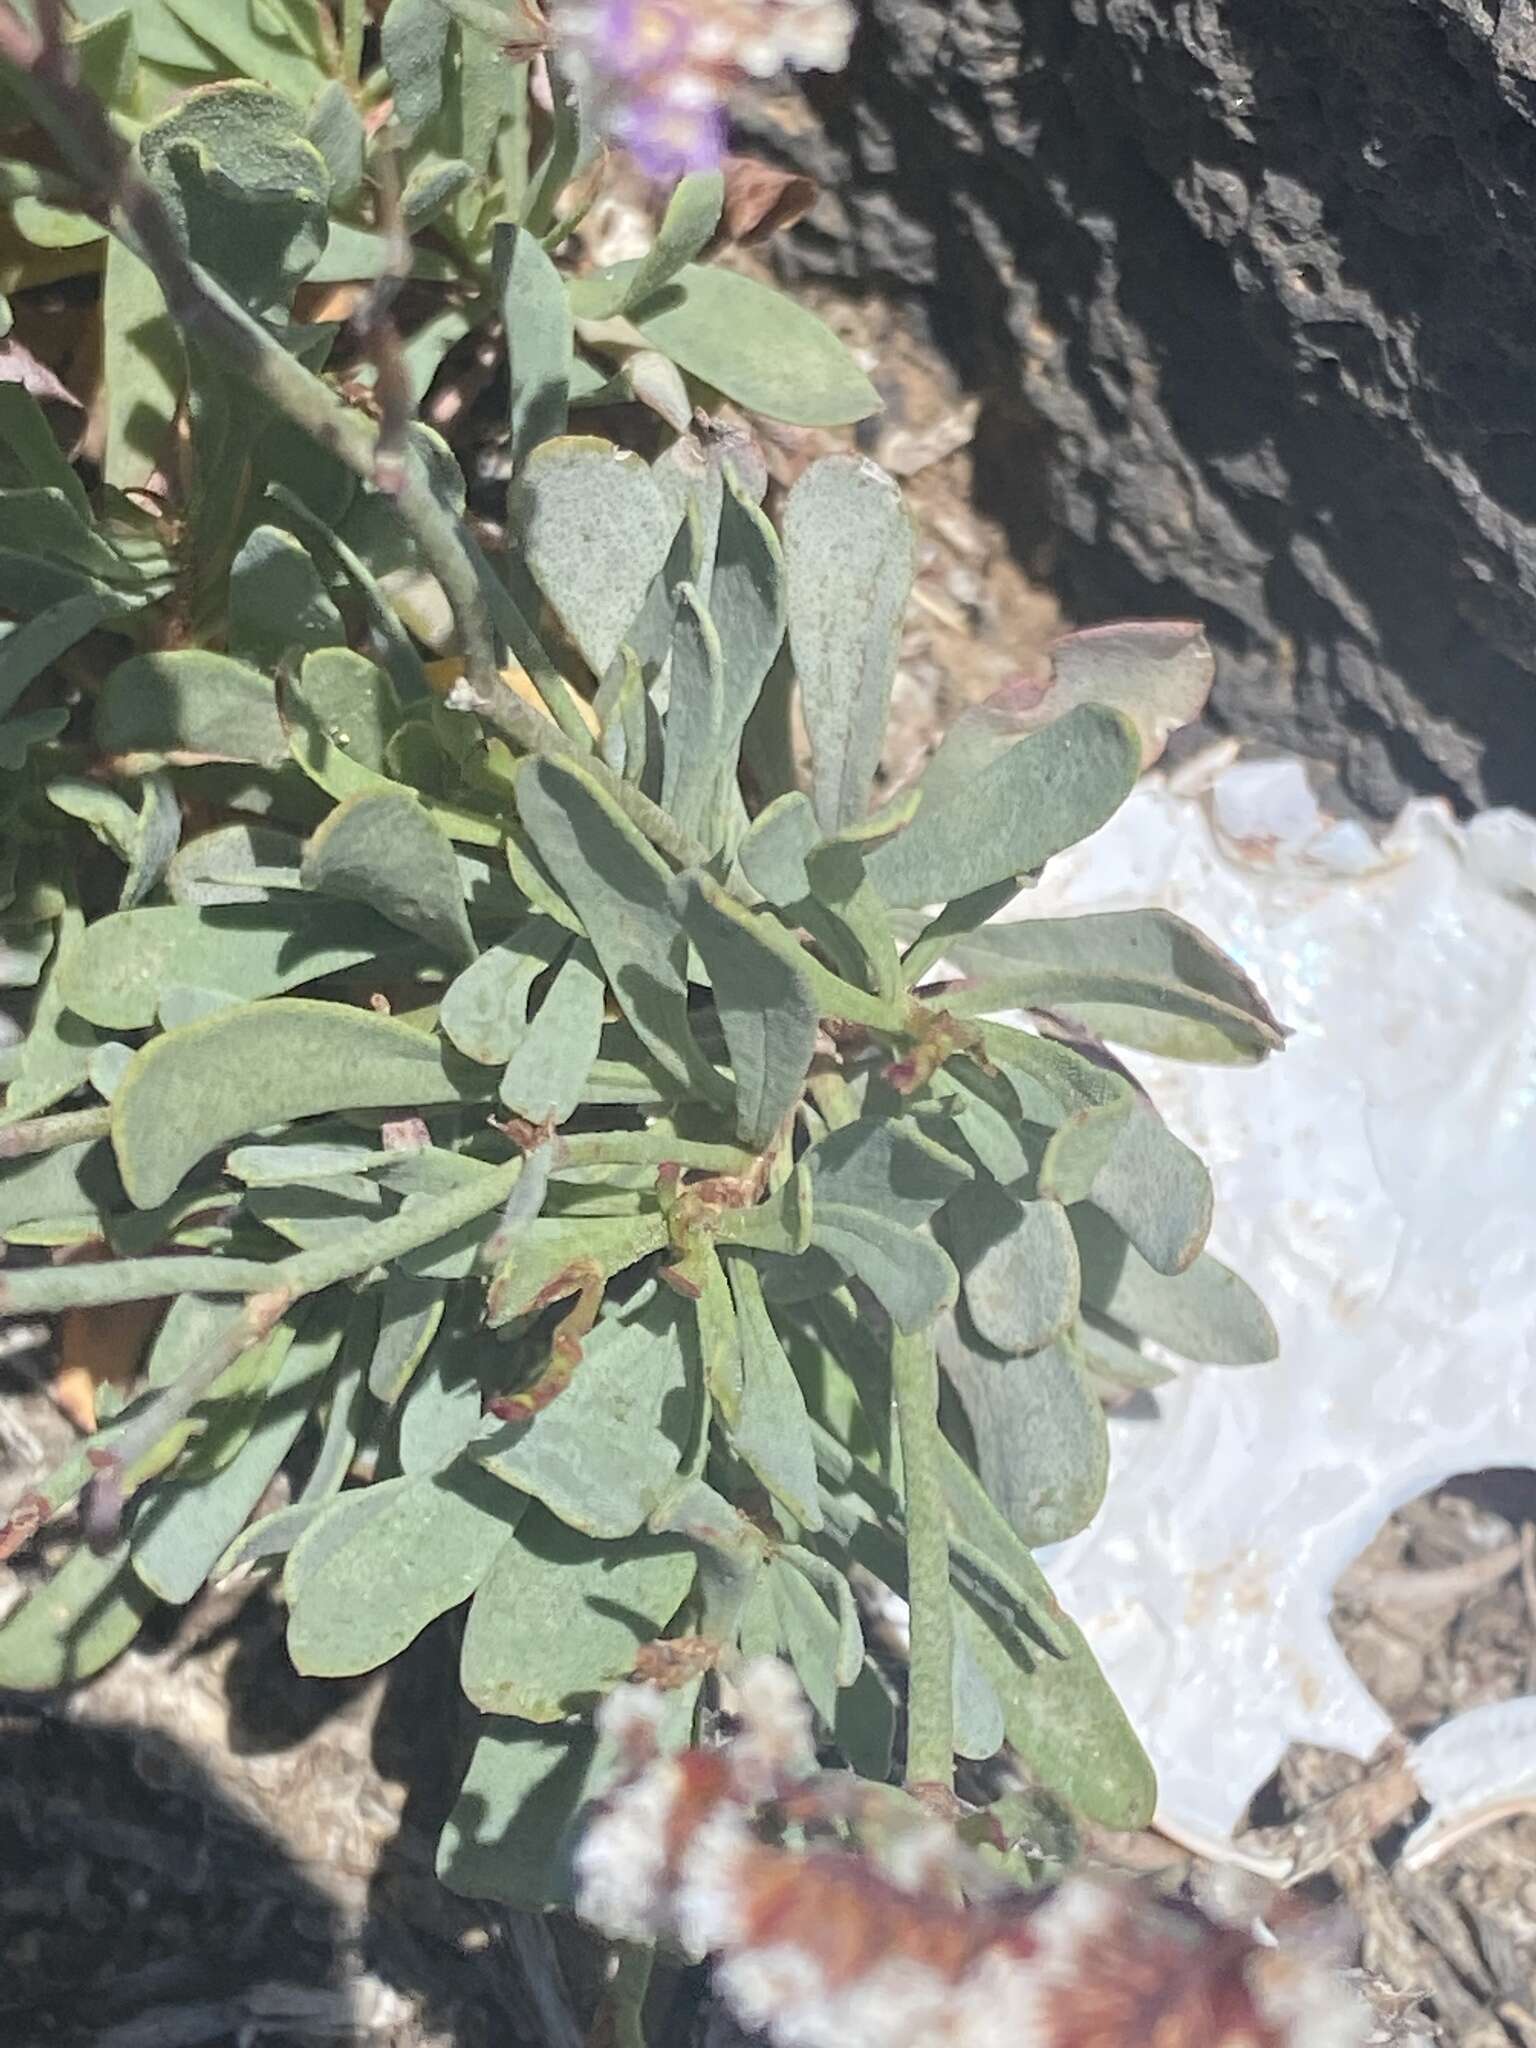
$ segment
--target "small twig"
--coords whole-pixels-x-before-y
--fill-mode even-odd
[[[1457,1604],[1468,1597],[1491,1588],[1522,1566],[1522,1543],[1515,1541],[1452,1566],[1432,1570],[1392,1569],[1373,1573],[1361,1588],[1360,1597],[1369,1607],[1417,1608]]]
[[[952,1793],[954,1744],[953,1691],[954,1624],[950,1584],[947,1515],[938,1460],[938,1371],[934,1334],[930,1328],[910,1336],[895,1334],[892,1349],[892,1376],[905,1482],[910,1636],[906,1778],[909,1788],[937,1786]]]

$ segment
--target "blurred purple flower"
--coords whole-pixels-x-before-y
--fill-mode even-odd
[[[588,17],[582,33],[589,60],[596,70],[615,79],[639,79],[673,70],[685,60],[695,25],[694,10],[685,0],[599,0],[599,4],[567,10]]]
[[[664,89],[638,94],[616,110],[610,124],[614,141],[629,149],[640,169],[654,179],[665,180],[717,168],[725,151],[726,127],[723,106],[707,96]]]
[[[837,69],[846,61],[855,18],[849,0],[567,0],[554,10],[554,28],[568,60],[586,80],[594,117],[649,175],[662,180],[719,166],[726,146],[725,106],[730,94],[746,77],[768,77],[783,67]]]

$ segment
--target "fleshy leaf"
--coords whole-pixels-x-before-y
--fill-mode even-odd
[[[537,1123],[563,1124],[577,1106],[600,1051],[605,991],[603,978],[589,943],[579,939],[560,967],[526,1033],[509,1058],[499,1088],[501,1103],[511,1113]]]
[[[514,475],[539,444],[565,434],[573,355],[572,311],[564,280],[535,236],[507,221],[496,225],[493,248],[497,289],[501,300],[507,350],[509,389],[509,457]]]
[[[883,745],[904,612],[915,571],[916,543],[914,524],[894,482],[863,456],[835,455],[814,463],[790,490],[783,516],[789,634],[813,756],[813,798],[818,821],[828,837],[863,818]]]
[[[260,524],[244,541],[230,569],[228,638],[232,653],[260,667],[274,667],[290,655],[338,645],[346,638],[343,622],[304,546],[284,529]]]
[[[402,789],[363,792],[343,800],[310,838],[303,857],[301,876],[305,888],[371,906],[390,921],[453,959],[474,960],[477,948],[469,925],[458,864],[448,836],[408,790]]]
[[[579,317],[589,320],[602,319],[643,306],[685,266],[699,256],[718,226],[724,198],[724,176],[719,171],[698,173],[682,178],[671,197],[650,249],[640,261],[619,266],[617,275],[578,279],[572,286],[573,306]]]
[[[439,0],[390,0],[380,30],[380,54],[391,84],[396,119],[412,130],[432,119],[443,103],[448,40],[453,18]]]
[[[290,1554],[283,1580],[290,1611],[286,1643],[296,1669],[309,1676],[342,1677],[371,1671],[403,1651],[430,1622],[472,1596],[512,1535],[524,1504],[520,1497],[463,1459],[442,1472],[383,1481],[336,1499],[311,1525]]]
[[[963,897],[1014,876],[1036,871],[1055,853],[1089,836],[1119,808],[1135,782],[1140,763],[1135,730],[1123,713],[1085,705],[1038,733],[1002,740],[985,723],[985,706],[961,715],[945,737],[921,781],[922,803],[912,825],[869,855],[869,876],[889,904],[913,907]]]
[[[1064,1540],[1085,1528],[1102,1501],[1108,1473],[1108,1439],[1103,1413],[1086,1380],[1081,1361],[1065,1340],[1018,1358],[996,1350],[977,1335],[962,1312],[940,1326],[939,1356],[970,1423],[978,1472],[989,1495],[1023,1542],[1033,1547]]]
[[[816,1462],[804,1397],[769,1315],[756,1270],[749,1260],[733,1258],[726,1265],[737,1319],[743,1381],[739,1411],[729,1430],[732,1446],[776,1501],[781,1501],[803,1528],[818,1530],[822,1522],[816,1487]]]
[[[672,647],[669,702],[666,716],[662,802],[681,830],[697,837],[704,837],[722,761],[721,730],[724,712],[724,670],[720,636],[698,590],[686,580],[679,588]]]
[[[689,876],[685,920],[689,937],[710,977],[735,1079],[737,1127],[743,1142],[758,1149],[768,1146],[801,1097],[816,1042],[819,1011],[807,976],[757,934],[757,921],[706,876]]]
[[[1185,1271],[1172,1278],[1157,1272],[1135,1250],[1111,1221],[1089,1204],[1081,1204],[1070,1213],[1082,1264],[1082,1300],[1099,1314],[1195,1363],[1237,1365],[1268,1363],[1278,1355],[1278,1338],[1267,1312],[1247,1284],[1213,1256],[1203,1252]]]
[[[386,1280],[381,1291],[379,1335],[367,1370],[367,1389],[384,1407],[393,1407],[412,1379],[437,1334],[445,1309],[444,1291],[440,1283],[397,1272]]]
[[[940,1234],[960,1269],[965,1305],[978,1334],[991,1346],[1010,1356],[1034,1352],[1061,1336],[1075,1320],[1078,1307],[1079,1270],[1076,1243],[1064,1209],[1054,1201],[1016,1201],[988,1176],[980,1176],[950,1199],[940,1219]]]
[[[483,1724],[458,1800],[442,1833],[437,1855],[437,1875],[449,1889],[464,1896],[499,1899],[521,1910],[539,1911],[550,1905],[570,1902],[568,1839],[572,1821],[591,1795],[591,1774],[596,1745],[589,1726],[538,1727],[513,1719],[488,1718]]]
[[[685,373],[730,398],[746,410],[795,425],[832,426],[849,424],[881,409],[879,395],[838,338],[822,321],[784,295],[740,274],[712,266],[690,264],[629,317],[649,345],[676,362]],[[606,275],[615,279],[634,275],[618,265]]]
[[[691,1324],[685,1336],[683,1305],[654,1296],[601,1319],[584,1342],[582,1357],[567,1388],[529,1421],[503,1425],[478,1439],[472,1454],[503,1482],[539,1499],[570,1527],[594,1537],[620,1538],[638,1530],[670,1489],[692,1430],[697,1387]]]
[[[160,1598],[183,1605],[198,1592],[225,1549],[251,1515],[308,1417],[310,1406],[338,1350],[342,1334],[340,1322],[332,1317],[295,1337],[271,1383],[248,1436],[231,1460],[210,1477],[163,1481],[135,1516],[133,1526],[133,1565],[140,1579]]]
[[[296,107],[279,94],[243,79],[194,90],[145,130],[138,144],[145,172],[172,212],[189,253],[253,312],[285,304],[324,246],[331,177],[323,156],[304,136]]]
[[[98,1556],[82,1543],[44,1586],[39,1587],[0,1623],[0,1685],[22,1692],[47,1692],[81,1682],[101,1670],[130,1644],[154,1609],[155,1600],[132,1571],[125,1542]]]
[[[1066,919],[1024,919],[987,926],[944,947],[945,958],[982,985],[958,993],[952,1006],[964,1014],[1019,1007],[1060,1013],[1099,1037],[1159,1055],[1221,1064],[1255,1062],[1283,1044],[1284,1032],[1258,990],[1231,960],[1185,920],[1161,909],[1090,914]]]
[[[145,757],[149,765],[235,760],[273,768],[288,759],[288,740],[278,715],[274,686],[261,672],[226,656],[204,650],[188,649],[133,657],[111,671],[96,701],[95,743],[105,754]]]
[[[580,918],[620,1008],[655,1061],[679,1083],[703,1086],[712,1097],[722,1096],[725,1087],[697,1050],[687,1012],[686,943],[671,892],[672,877],[664,862],[584,771],[570,763],[544,757],[527,763],[517,775],[518,812],[537,853]]]
[[[71,1008],[94,1024],[113,1030],[144,1030],[155,1022],[160,995],[176,984],[221,992],[233,1003],[286,990],[367,961],[378,961],[380,974],[405,969],[420,950],[367,910],[292,897],[279,897],[267,902],[205,906],[195,902],[155,906],[109,914],[93,922],[64,970],[63,989]]]
[[[402,717],[396,687],[386,671],[349,648],[331,645],[312,652],[305,657],[295,694],[330,742],[357,762],[378,774],[384,771],[386,745]]]
[[[1009,1616],[957,1574],[956,1585],[966,1603],[957,1615],[965,1635],[1003,1704],[1008,1738],[1043,1785],[1068,1802],[1082,1817],[1116,1829],[1147,1826],[1155,1803],[1156,1786],[1152,1767],[1080,1630],[1061,1609],[1038,1565],[960,1456],[946,1443],[942,1448],[942,1477],[953,1539],[964,1538],[976,1560],[1004,1586],[1017,1588],[1026,1603],[1024,1614]]]
[[[460,1670],[464,1693],[481,1710],[547,1725],[591,1705],[633,1670],[636,1650],[661,1633],[684,1599],[696,1571],[693,1553],[677,1543],[634,1537],[619,1547],[576,1532],[536,1505],[520,1519],[515,1539],[507,1545],[474,1596],[464,1636]]]
[[[566,934],[549,919],[538,916],[501,944],[488,948],[448,986],[439,1007],[439,1026],[463,1056],[486,1066],[503,1066],[512,1056],[527,1031],[529,1002],[534,982],[552,965],[567,942]]]
[[[668,553],[674,528],[651,471],[640,457],[595,437],[569,437],[545,442],[530,453],[509,494],[510,519],[531,573],[596,678],[606,674]]]
[[[1214,1199],[1209,1173],[1197,1154],[1169,1131],[1151,1104],[1138,1096],[1107,1160],[1093,1182],[1092,1199],[1158,1273],[1171,1276],[1184,1272],[1202,1251],[1211,1223]]]
[[[139,1050],[125,1073],[112,1104],[112,1138],[125,1189],[138,1208],[150,1208],[167,1199],[196,1160],[221,1143],[262,1126],[331,1111],[408,1104],[415,1109],[459,1100],[461,1087],[447,1074],[437,1041],[401,1022],[333,1004],[280,998],[217,1014],[166,1033]]]

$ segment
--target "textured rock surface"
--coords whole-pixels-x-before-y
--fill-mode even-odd
[[[848,76],[814,83],[816,122],[799,105],[762,117],[756,138],[816,171],[831,193],[790,254],[800,272],[896,286],[921,297],[938,339],[982,399],[978,476],[1027,558],[1054,549],[1053,577],[1076,616],[1196,611],[1224,650],[1215,710],[1231,727],[1335,760],[1358,800],[1387,812],[1411,789],[1536,804],[1536,0],[914,0],[870,0]]]

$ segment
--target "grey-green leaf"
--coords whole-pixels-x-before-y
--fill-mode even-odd
[[[1114,1223],[1090,1204],[1081,1204],[1070,1213],[1082,1263],[1083,1302],[1114,1322],[1196,1363],[1235,1365],[1268,1363],[1278,1355],[1278,1337],[1263,1304],[1240,1277],[1208,1253],[1202,1253],[1187,1270],[1172,1278],[1156,1272],[1126,1240]]]
[[[258,1127],[336,1110],[410,1105],[415,1110],[460,1099],[460,1088],[445,1070],[438,1041],[402,1022],[334,1004],[280,998],[213,1015],[166,1033],[141,1049],[127,1069],[112,1104],[112,1137],[124,1186],[134,1204],[147,1209],[167,1199],[196,1160],[218,1145]]]
[[[104,754],[147,757],[150,764],[240,761],[273,768],[288,759],[289,748],[270,679],[243,663],[205,650],[188,649],[136,656],[114,668],[98,695],[95,712],[95,743]]]
[[[1108,1442],[1103,1413],[1088,1384],[1080,1360],[1067,1342],[1054,1344],[1024,1357],[1011,1357],[982,1342],[961,1314],[940,1326],[939,1355],[971,1426],[979,1475],[988,1493],[1023,1542],[1032,1547],[1064,1540],[1085,1527],[1101,1504],[1108,1474]]]
[[[94,1024],[113,1030],[146,1029],[154,1023],[161,994],[177,985],[222,992],[233,1002],[284,991],[366,961],[378,960],[381,975],[405,966],[414,951],[395,929],[363,908],[285,897],[262,903],[205,906],[195,903],[161,905],[108,914],[92,924],[64,970],[63,991],[71,1008]]]
[[[235,655],[258,666],[272,668],[295,653],[340,645],[346,637],[344,624],[305,548],[293,535],[275,526],[259,525],[246,537],[231,567],[228,606],[228,644]]]
[[[392,87],[395,115],[399,121],[414,130],[433,118],[443,103],[444,76],[451,17],[441,0],[391,0],[380,29],[380,53]]]
[[[720,637],[698,589],[686,580],[679,588],[671,657],[670,690],[666,719],[662,803],[683,832],[704,838],[723,759],[721,735],[724,707],[724,671]]]
[[[732,1446],[774,1499],[781,1501],[803,1527],[815,1531],[823,1524],[818,1498],[814,1448],[804,1396],[768,1313],[756,1269],[748,1259],[731,1258],[726,1265],[737,1319],[743,1381],[739,1409],[729,1431]]]
[[[787,423],[811,426],[846,425],[880,410],[880,397],[837,336],[820,320],[783,293],[715,265],[689,264],[643,306],[632,307],[629,317],[648,344],[677,363],[690,376],[726,395],[744,408]]]
[[[404,1650],[430,1622],[471,1597],[515,1529],[524,1502],[471,1463],[460,1461],[442,1472],[383,1481],[335,1500],[308,1528],[290,1555],[283,1582],[289,1602],[288,1649],[297,1670],[309,1676],[342,1677],[373,1670]]]
[[[658,1064],[679,1083],[702,1085],[717,1098],[724,1090],[695,1045],[687,1012],[686,943],[672,895],[672,876],[664,862],[583,770],[567,762],[543,758],[526,763],[517,776],[518,811],[535,849],[579,917],[621,1010]]]
[[[703,874],[688,877],[685,916],[688,935],[710,977],[736,1083],[737,1128],[744,1143],[760,1149],[768,1146],[801,1097],[816,1042],[819,1011],[807,976],[757,934],[757,920]]]
[[[953,1197],[942,1214],[940,1233],[960,1270],[966,1308],[980,1336],[1002,1353],[1015,1356],[1039,1350],[1063,1334],[1077,1316],[1080,1276],[1075,1238],[1063,1206],[1048,1200],[1018,1202],[989,1177],[980,1177]]]
[[[133,1519],[133,1563],[137,1575],[150,1590],[170,1603],[185,1604],[200,1590],[225,1548],[249,1518],[302,1428],[341,1342],[340,1319],[329,1317],[295,1337],[268,1392],[251,1433],[234,1457],[218,1471],[193,1478],[161,1482]]]
[[[496,224],[493,243],[496,283],[501,302],[506,340],[509,389],[509,458],[515,475],[536,446],[565,433],[573,357],[572,313],[565,282],[535,235],[509,221]]]
[[[574,293],[577,309],[584,318],[603,318],[609,314],[640,309],[684,267],[699,256],[718,226],[724,198],[724,177],[717,171],[692,174],[682,179],[671,196],[651,248],[637,265],[625,265],[616,285],[601,277],[579,281]]]
[[[508,496],[511,522],[535,581],[558,615],[595,678],[605,676],[667,556],[674,528],[656,481],[642,458],[598,438],[569,437],[545,442],[530,453]]]
[[[909,908],[961,897],[1013,876],[1037,870],[1054,854],[1090,835],[1120,807],[1140,772],[1136,730],[1121,712],[1085,705],[1045,729],[998,747],[974,745],[961,720],[950,731],[921,780],[922,804],[912,825],[869,855],[869,875],[888,903]]]
[[[783,517],[788,629],[813,756],[813,795],[818,822],[828,837],[863,818],[883,745],[905,607],[916,568],[915,528],[894,482],[865,457],[837,455],[822,458],[804,473],[789,494]]]
[[[504,1108],[533,1122],[563,1124],[580,1102],[583,1088],[597,1060],[602,1036],[605,984],[591,945],[584,939],[577,941],[561,967],[522,1039],[511,1054],[500,1084],[500,1098]]]
[[[1027,1601],[1027,1614],[1009,1618],[956,1580],[967,1601],[958,1615],[963,1632],[1003,1703],[1008,1737],[1043,1784],[1059,1794],[1086,1818],[1114,1828],[1145,1827],[1153,1810],[1156,1789],[1153,1769],[1080,1631],[1055,1601],[1037,1564],[964,1462],[946,1443],[942,1450],[942,1476],[953,1535],[965,1538],[975,1558],[1004,1585],[1018,1588]],[[1042,1646],[1041,1619],[1049,1620],[1048,1648]]]
[[[1202,1251],[1211,1222],[1214,1201],[1210,1177],[1198,1155],[1168,1130],[1151,1104],[1138,1096],[1092,1189],[1093,1204],[1109,1216],[1157,1273],[1173,1276],[1185,1271]]]
[[[633,1670],[637,1649],[661,1634],[687,1593],[696,1569],[692,1552],[678,1542],[634,1537],[620,1547],[579,1533],[535,1505],[520,1521],[515,1539],[507,1545],[474,1596],[463,1640],[460,1669],[464,1693],[481,1710],[547,1725],[590,1706]]]
[[[442,1283],[395,1272],[385,1282],[381,1290],[379,1334],[367,1372],[368,1391],[385,1407],[393,1407],[408,1386],[436,1336],[446,1307]]]
[[[449,1889],[464,1896],[499,1899],[521,1910],[540,1911],[549,1905],[570,1902],[567,1838],[572,1821],[590,1795],[595,1738],[584,1725],[541,1728],[514,1719],[487,1719],[482,1727],[459,1797],[444,1829],[437,1853],[437,1874]]]
[[[543,1501],[562,1521],[590,1536],[627,1537],[640,1528],[670,1489],[691,1434],[698,1390],[692,1319],[679,1303],[653,1295],[601,1319],[584,1342],[583,1356],[567,1389],[530,1421],[494,1427],[476,1442],[472,1454],[503,1482]]]
[[[386,671],[349,648],[330,645],[306,655],[292,695],[329,743],[377,775],[384,772],[386,744],[402,717],[396,687]]]
[[[300,871],[306,889],[372,906],[385,918],[453,959],[473,960],[477,951],[469,923],[458,864],[450,839],[410,791],[404,789],[361,792],[340,802],[308,841]]]
[[[487,1066],[502,1066],[510,1059],[527,1030],[529,1001],[535,980],[549,968],[567,942],[567,935],[548,918],[536,917],[503,943],[489,948],[454,980],[444,994],[439,1010],[439,1023],[445,1035],[465,1057]]]
[[[1255,985],[1222,951],[1181,918],[1159,908],[1058,918],[1031,918],[987,926],[945,947],[945,957],[982,985],[961,995],[964,1011],[1027,1007],[1063,1013],[1099,1037],[1163,1056],[1223,1064],[1257,1061],[1283,1044],[1284,1032]]]
[[[106,1666],[133,1640],[156,1605],[153,1597],[133,1573],[125,1542],[98,1556],[81,1544],[45,1584],[39,1587],[0,1623],[0,1685],[20,1692],[47,1692],[84,1681]]]

